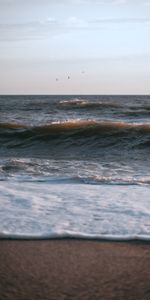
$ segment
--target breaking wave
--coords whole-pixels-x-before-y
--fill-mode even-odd
[[[95,102],[83,99],[74,98],[76,99],[68,100],[64,100],[59,102],[59,107],[60,109],[64,107],[65,108],[72,108],[70,109],[77,108],[86,108],[84,109],[93,108],[108,108],[108,109],[120,107],[120,105],[119,103],[115,103],[108,101],[102,102],[104,101],[97,101]]]
[[[121,122],[103,121],[91,120],[71,119],[73,120],[69,120],[62,122],[54,122],[42,125],[36,126],[29,126],[21,124],[15,123],[0,123],[0,128],[1,130],[6,129],[10,130],[17,129],[24,129],[29,130],[36,133],[48,133],[61,133],[70,131],[74,130],[78,130],[78,131],[82,130],[86,131],[87,130],[91,130],[95,132],[102,132],[115,130],[116,131],[121,132],[125,130],[138,132],[137,131],[145,133],[150,133],[150,123],[133,123]]]
[[[0,123],[0,141],[2,146],[1,151],[7,150],[12,148],[16,148],[18,149],[32,147],[32,148],[41,150],[42,147],[46,148],[50,152],[53,147],[53,151],[57,149],[59,155],[62,149],[71,152],[75,148],[83,153],[86,149],[87,155],[89,150],[100,151],[101,149],[108,148],[105,150],[117,148],[118,146],[124,150],[140,149],[147,150],[150,146],[150,123],[139,123],[117,122],[107,121],[85,120],[75,119],[62,122],[53,122],[36,126],[28,126],[23,124],[13,123]]]

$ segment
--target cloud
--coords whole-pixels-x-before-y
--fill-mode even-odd
[[[43,4],[51,2],[50,1],[48,0],[25,0],[27,1],[21,0],[0,0],[0,5],[3,4],[7,5],[8,4],[16,5],[17,4],[23,4],[21,3],[25,4],[23,3],[29,4],[27,3],[32,4],[41,4],[39,3]],[[56,1],[52,0],[51,1],[52,2],[54,2]]]
[[[0,40],[3,41],[14,41],[30,39],[37,39],[45,35],[47,30],[46,29],[45,24],[41,22],[27,22],[29,23],[25,23],[7,24],[1,24],[0,27]],[[49,25],[51,22],[51,26],[53,30],[56,28],[55,22],[51,21],[49,21]]]
[[[33,39],[38,40],[45,38],[51,38],[49,37],[60,35],[64,33],[68,33],[72,31],[84,31],[99,30],[104,29],[104,25],[107,25],[107,30],[109,25],[128,24],[133,24],[140,23],[138,24],[150,23],[150,17],[136,18],[108,18],[90,19],[86,20],[78,18],[76,16],[72,16],[65,19],[48,18],[47,20],[41,21],[35,21],[24,23],[0,24],[0,41],[16,41],[29,40]]]
[[[0,5],[28,5],[46,5],[65,4],[72,5],[86,4],[91,3],[92,5],[99,4],[123,4],[129,1],[127,0],[25,0],[27,1],[21,0],[0,0]]]
[[[88,22],[85,21],[76,17],[70,17],[64,20],[60,20],[53,18],[48,18],[47,20],[43,21],[36,21],[24,23],[8,24],[0,24],[0,41],[15,41],[31,39],[39,39],[46,38],[64,33],[65,32],[69,32],[73,30],[85,30],[88,26]]]
[[[128,2],[128,0],[113,0],[112,3],[112,4],[117,5],[127,4]]]
[[[102,18],[96,19],[91,22],[96,23],[101,23],[110,24],[108,23],[115,24],[119,24],[123,23],[121,24],[137,23],[149,23],[150,21],[150,17],[148,18],[149,17],[144,17],[142,18],[107,18],[109,19],[105,18]]]

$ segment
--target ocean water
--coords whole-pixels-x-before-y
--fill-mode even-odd
[[[150,240],[150,96],[66,96],[0,96],[0,238],[61,238],[66,237],[71,238],[110,239],[117,240],[140,239]]]

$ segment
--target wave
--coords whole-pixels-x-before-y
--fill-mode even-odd
[[[83,99],[80,99],[76,98],[71,100],[66,100],[60,101],[58,105],[60,109],[63,108],[67,109],[66,108],[70,109],[75,108],[86,108],[84,109],[93,108],[106,108],[108,109],[120,107],[122,106],[118,103],[116,103],[108,101],[96,101],[96,102]]]
[[[119,132],[125,130],[130,130],[139,131],[144,133],[150,133],[150,123],[132,123],[117,121],[105,121],[89,120],[75,119],[71,119],[73,120],[69,120],[61,122],[54,122],[37,126],[34,126],[15,123],[0,123],[0,129],[7,129],[11,130],[16,129],[22,129],[31,130],[32,132],[43,133],[47,132],[50,133],[59,133],[75,130],[93,130],[101,132],[102,130],[103,132],[108,131],[115,130]]]
[[[27,128],[27,126],[23,125],[24,124],[12,123],[7,122],[9,123],[2,122],[4,123],[1,122],[0,124],[0,128],[1,130],[4,129],[11,129],[9,130],[18,129]]]
[[[99,163],[98,161],[94,162],[82,160],[81,161],[57,160],[53,159],[47,160],[48,159],[17,158],[9,158],[5,159],[0,159],[0,180],[16,180],[22,182],[41,182],[51,184],[70,184],[93,185],[142,185],[150,185],[150,181],[149,170],[145,168],[143,173],[140,165],[139,164],[137,170],[137,164],[131,166],[129,161],[127,166],[127,164],[121,164],[109,163],[107,160],[107,164],[103,162]]]
[[[144,242],[149,242],[150,240],[150,236],[148,235],[112,235],[108,234],[104,235],[100,234],[92,234],[76,232],[67,231],[60,233],[56,233],[50,234],[46,233],[38,234],[16,234],[10,233],[5,231],[0,233],[0,239],[3,240],[29,240],[62,240],[66,239],[81,240],[88,240],[107,241],[126,242],[130,241],[135,242],[141,241]]]
[[[56,106],[57,106],[57,109],[62,110],[62,109],[69,110],[86,110],[86,111],[90,110],[90,113],[93,109],[94,110],[94,114],[96,110],[101,111],[103,110],[110,114],[115,113],[113,114],[118,114],[131,117],[131,116],[135,117],[144,116],[149,116],[150,114],[150,105],[143,105],[141,102],[139,105],[135,104],[135,105],[123,102],[112,101],[108,100],[103,101],[98,100],[94,101],[87,100],[85,99],[75,98],[73,99],[63,100],[58,102]]]
[[[150,144],[150,123],[136,123],[120,122],[89,120],[74,119],[61,122],[53,122],[36,126],[27,125],[15,123],[0,123],[0,132],[1,152],[5,149],[18,148],[18,149],[31,147],[40,153],[42,149],[50,153],[53,148],[53,154],[59,153],[63,150],[70,154],[73,149],[78,149],[78,154],[82,153],[90,155],[90,151],[92,150],[91,156],[96,153],[98,154],[104,147],[106,151],[115,149],[117,150],[121,149],[126,150],[141,149],[145,150],[149,148]]]
[[[20,181],[27,182],[46,182],[50,184],[78,184],[97,185],[113,185],[117,186],[118,185],[122,186],[144,185],[150,185],[150,179],[145,179],[143,178],[139,179],[129,178],[131,179],[121,178],[114,178],[107,176],[103,176],[83,177],[78,176],[74,177],[67,177],[69,176],[63,177],[51,177],[47,176],[47,177],[40,176],[38,177],[27,177],[29,178],[20,177]],[[19,180],[19,178],[16,179]]]
[[[57,106],[57,112],[61,113],[61,111],[68,113],[80,114],[85,114],[85,116],[91,116],[91,115],[99,117],[101,113],[101,115],[105,115],[109,118],[113,117],[126,120],[131,120],[131,119],[135,121],[141,119],[147,119],[147,122],[150,115],[150,108],[149,104],[145,105],[141,103],[140,102],[138,106],[136,102],[136,104],[126,103],[123,100],[122,102],[106,100],[105,101],[101,100],[102,101],[98,100],[94,101],[87,99],[89,100],[83,99],[75,98],[71,100],[63,100],[56,104],[55,110]]]

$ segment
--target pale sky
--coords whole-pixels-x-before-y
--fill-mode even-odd
[[[0,94],[150,94],[150,0],[0,0]]]

